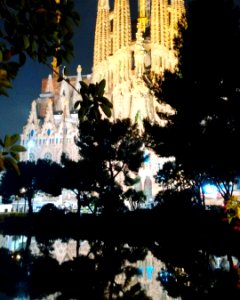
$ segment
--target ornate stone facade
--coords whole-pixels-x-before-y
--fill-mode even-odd
[[[63,69],[63,76],[67,81],[56,82],[55,73],[42,81],[42,89],[38,98],[33,101],[29,117],[21,136],[21,144],[27,148],[26,152],[22,154],[21,160],[35,160],[39,158],[49,158],[59,162],[62,153],[66,152],[71,159],[78,159],[78,152],[74,139],[78,133],[78,117],[73,105],[80,97],[76,91],[81,89],[79,81],[83,80],[87,82],[99,82],[102,78],[106,79],[105,96],[113,102],[113,120],[125,118],[130,118],[135,122],[140,122],[144,117],[164,125],[158,118],[156,111],[169,109],[171,108],[159,104],[150,92],[142,78],[144,74],[151,73],[162,74],[165,69],[173,69],[176,64],[173,48],[173,38],[177,31],[176,26],[184,11],[184,0],[138,0],[138,14],[136,32],[132,34],[130,0],[115,0],[113,10],[110,9],[109,0],[98,0],[95,35],[93,73],[82,77],[80,65],[75,76],[66,76]],[[140,171],[142,188],[147,189],[150,196],[154,192],[152,185],[154,175],[162,163],[152,152],[149,160]]]

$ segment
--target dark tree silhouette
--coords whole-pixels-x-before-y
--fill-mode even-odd
[[[174,73],[167,71],[157,85],[152,86],[153,90],[160,101],[170,104],[175,111],[173,115],[164,115],[168,122],[166,127],[152,126],[146,123],[146,130],[151,130],[152,140],[148,143],[162,156],[175,157],[175,161],[166,165],[163,171],[159,175],[160,180],[169,180],[169,186],[174,182],[183,187],[191,186],[195,189],[197,201],[201,203],[200,187],[207,181],[215,184],[226,201],[232,195],[233,187],[240,170],[240,162],[237,147],[233,144],[240,138],[240,124],[238,114],[240,106],[240,95],[238,71],[240,66],[240,58],[238,54],[240,50],[240,31],[239,27],[240,13],[239,8],[234,6],[233,1],[219,1],[215,0],[210,2],[194,0],[190,2],[187,11],[186,17],[180,26],[180,35],[176,40],[175,47],[179,63]]]
[[[130,196],[130,190],[138,180],[137,173],[143,161],[143,142],[136,124],[131,124],[130,119],[119,120],[113,123],[106,119],[98,121],[86,121],[80,122],[79,129],[79,138],[76,143],[79,148],[79,152],[80,156],[89,166],[93,166],[92,172],[94,173],[94,188],[88,192],[94,192],[95,210],[101,211],[107,213],[121,211],[125,211],[127,208],[126,204]],[[136,194],[132,192],[132,198],[136,201],[142,201],[144,197],[141,193]]]
[[[0,30],[0,95],[7,95],[6,90],[12,87],[11,82],[17,75],[19,70],[28,58],[47,64],[49,58],[56,57],[56,65],[60,65],[63,60],[69,61],[73,54],[73,45],[71,39],[73,35],[74,28],[79,22],[79,16],[74,9],[74,1],[58,1],[52,0],[43,2],[41,1],[27,1],[17,2],[6,0],[0,2],[0,20],[1,18]]]
[[[32,201],[35,194],[40,191],[56,196],[61,194],[62,183],[61,182],[62,178],[61,173],[62,169],[60,165],[52,161],[44,160],[38,160],[37,162],[29,161],[24,162],[20,162],[18,165],[20,172],[19,174],[14,171],[16,170],[8,169],[3,173],[1,180],[0,190],[3,197],[8,198],[12,195],[19,195],[23,196],[26,200],[28,204],[28,211],[30,215],[33,213]]]
[[[63,184],[63,188],[70,190],[76,195],[77,203],[77,215],[80,216],[82,207],[86,207],[92,212],[94,212],[94,196],[90,193],[96,191],[96,171],[94,162],[90,160],[85,160],[73,161],[63,155],[61,161],[63,165],[63,177],[64,179]]]
[[[222,209],[218,212],[204,210],[204,199],[200,189],[206,182],[216,184],[226,204],[232,197],[233,187],[240,172],[240,162],[238,150],[234,143],[240,138],[240,125],[238,113],[240,108],[239,69],[240,65],[240,29],[239,25],[240,17],[240,11],[231,0],[194,0],[189,3],[185,18],[181,23],[179,29],[180,35],[176,40],[175,48],[179,61],[177,68],[173,73],[166,71],[161,79],[150,86],[160,102],[170,104],[175,113],[162,115],[167,122],[166,127],[160,127],[148,121],[145,122],[146,133],[146,144],[153,148],[160,156],[175,158],[164,165],[163,169],[158,172],[157,179],[164,189],[157,197],[159,203],[158,214],[170,222],[162,239],[155,243],[156,249],[152,251],[160,259],[167,263],[167,268],[159,278],[171,295],[180,296],[184,299],[211,299],[215,298],[224,299],[228,298],[237,299],[239,295],[237,272],[233,262],[233,255],[238,257],[239,245],[235,244],[231,239],[234,235],[229,224],[224,224]],[[221,256],[225,256],[227,268],[222,267],[212,268],[211,257],[219,260]]]

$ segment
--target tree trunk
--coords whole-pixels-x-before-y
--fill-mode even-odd
[[[81,196],[79,193],[77,196],[77,214],[80,218],[81,210]]]
[[[76,244],[76,257],[79,257],[80,241],[79,237],[78,239],[77,237]]]
[[[32,196],[28,194],[27,196],[28,206],[28,214],[31,215],[33,214],[32,200]]]

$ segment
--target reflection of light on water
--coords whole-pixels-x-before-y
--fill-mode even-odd
[[[163,263],[153,256],[150,250],[144,260],[138,261],[132,264],[126,261],[126,266],[131,265],[141,271],[136,277],[132,276],[132,284],[140,283],[143,289],[146,293],[152,300],[167,299],[171,300],[172,298],[167,296],[166,292],[161,286],[157,278],[161,268],[165,266]],[[64,242],[59,239],[54,241],[52,249],[50,254],[53,258],[57,259],[60,264],[68,260],[73,260],[76,255],[76,241],[71,238],[68,242]],[[19,238],[14,239],[11,235],[7,237],[0,234],[0,248],[12,249],[11,244],[13,244],[15,240],[19,240]],[[38,243],[33,236],[31,240],[30,250],[32,255],[42,255],[38,247]],[[87,240],[81,242],[79,254],[85,256],[89,255],[90,245]],[[25,244],[19,244],[17,248],[13,251],[14,257],[17,261],[21,262],[22,257],[16,252],[25,248]],[[121,284],[125,277],[125,272],[116,275],[117,282]],[[53,295],[49,295],[49,298],[41,298],[47,300],[57,299],[60,294],[55,294]],[[25,242],[27,237],[23,236]],[[94,260],[94,257],[90,258]],[[22,299],[18,297],[19,300]],[[0,297],[1,300],[1,294]]]

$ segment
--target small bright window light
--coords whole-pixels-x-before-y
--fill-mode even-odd
[[[33,140],[30,140],[27,145],[29,149],[30,148],[33,148],[35,145]]]

